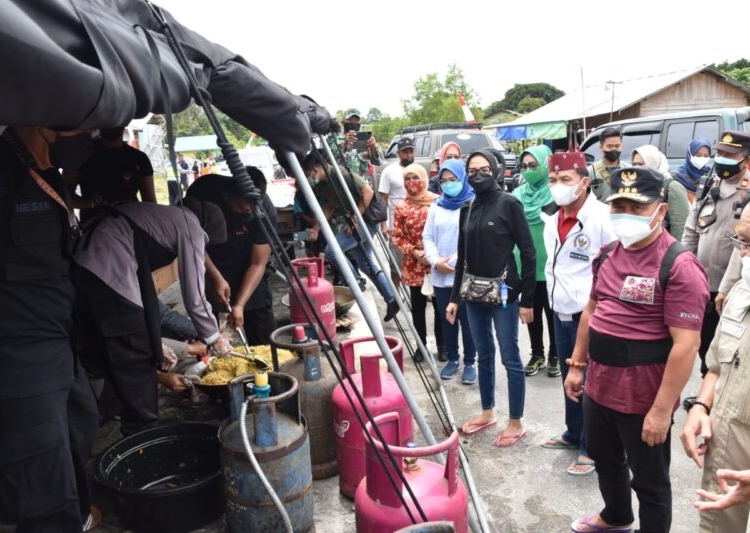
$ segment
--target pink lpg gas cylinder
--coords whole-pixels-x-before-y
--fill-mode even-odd
[[[468,498],[466,490],[458,475],[458,434],[455,430],[448,439],[435,445],[420,448],[396,446],[402,441],[398,413],[386,413],[375,417],[375,422],[383,435],[390,450],[397,460],[405,478],[428,521],[444,521],[453,522],[456,533],[468,533]],[[384,443],[378,440],[371,423],[367,422],[367,430],[374,439],[374,445],[365,439],[367,449],[366,458],[366,475],[358,487],[355,497],[356,533],[380,533],[386,531],[395,531],[413,524],[398,494],[403,496],[413,517],[423,520],[412,499],[384,450]],[[447,451],[445,466],[421,458],[435,455]],[[388,474],[378,460],[377,453],[382,456],[396,484],[395,489]]]
[[[301,278],[301,288],[309,297],[314,307],[320,316],[324,326],[333,341],[337,343],[336,330],[335,297],[333,285],[324,278],[324,258],[300,258],[291,261],[293,269],[299,274],[300,270],[307,269],[307,277]],[[291,323],[306,323],[310,321],[305,317],[304,308],[310,309],[300,291],[300,286],[291,278],[289,297]],[[314,314],[310,311],[310,320],[315,321]]]
[[[400,435],[403,439],[398,443],[404,445],[413,441],[413,424],[410,410],[394,377],[388,372],[380,372],[380,361],[383,356],[379,353],[360,356],[361,374],[355,374],[354,361],[354,349],[357,344],[373,341],[372,337],[345,340],[340,344],[340,352],[348,370],[352,373],[354,386],[362,393],[367,407],[373,416],[387,412],[395,411],[399,413]],[[349,382],[345,381],[336,386],[333,392],[333,416],[337,459],[339,466],[339,484],[340,492],[349,498],[353,498],[357,487],[365,474],[365,445],[362,433],[363,429],[347,397],[347,392],[355,403],[357,412],[366,421],[362,408]],[[403,345],[400,339],[386,335],[385,340],[395,357],[400,369],[403,369]]]

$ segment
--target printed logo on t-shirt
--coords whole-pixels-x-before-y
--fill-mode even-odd
[[[653,304],[656,283],[656,279],[629,275],[625,280],[620,293],[620,300],[643,304]]]

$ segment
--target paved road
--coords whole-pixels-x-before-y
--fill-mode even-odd
[[[517,445],[506,449],[495,448],[492,443],[498,430],[492,430],[461,441],[470,460],[470,466],[479,490],[480,501],[487,514],[492,532],[519,533],[567,532],[571,521],[581,515],[598,511],[601,505],[595,475],[579,478],[568,475],[564,470],[575,457],[575,452],[543,449],[539,444],[547,437],[560,433],[563,428],[563,398],[561,378],[550,378],[541,373],[527,379],[526,402],[524,421],[527,434]],[[672,475],[674,503],[673,532],[697,531],[698,516],[691,504],[700,479],[700,471],[683,453],[677,435],[686,415],[683,410],[676,412],[672,443]],[[337,478],[314,482],[316,505],[316,532],[321,533],[352,533],[355,529],[353,502],[338,494]],[[479,397],[477,385],[465,386],[458,379],[443,383],[458,425],[479,411]],[[434,434],[440,439],[442,429],[412,361],[406,361],[406,377]],[[496,382],[496,415],[501,422],[507,415],[507,387],[498,357],[498,378]],[[124,531],[113,514],[112,500],[97,492],[96,501],[105,508],[105,523],[100,532]],[[370,332],[357,306],[349,313],[356,321],[350,337],[367,336]],[[365,294],[369,303],[381,318],[386,309],[369,283]],[[110,425],[102,429],[98,443],[99,449],[118,432],[116,426]],[[530,351],[526,328],[520,328],[520,345],[524,360]],[[696,391],[700,380],[697,366],[685,391]],[[200,531],[206,533],[224,531],[222,520]],[[393,323],[385,324],[385,334],[399,335]],[[277,308],[282,323],[286,321],[283,308]],[[434,349],[434,338],[430,338],[427,343]],[[281,294],[284,288],[277,284],[276,291]],[[429,378],[428,383],[438,386],[434,379]]]

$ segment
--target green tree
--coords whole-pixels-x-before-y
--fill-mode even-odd
[[[710,65],[715,68],[724,74],[742,83],[750,84],[750,60],[742,58],[731,63],[726,61],[722,63]]]
[[[389,116],[381,111],[377,108],[371,108],[368,112],[364,119],[364,123],[370,124],[378,122],[385,119],[390,118]]]
[[[521,101],[528,97],[541,99],[544,105],[565,95],[564,92],[547,83],[533,83],[531,84],[516,84],[505,93],[504,99],[498,102],[493,102],[485,111],[486,115],[494,114],[501,110],[507,110],[519,112],[524,112],[519,107]]]
[[[192,104],[182,112],[173,115],[174,132],[176,137],[187,136],[208,135],[215,134],[204,111],[201,107],[195,104]],[[244,148],[253,133],[220,111],[215,109],[218,120],[228,140],[237,148]],[[262,142],[261,138],[258,142]]]
[[[543,106],[546,102],[541,98],[536,97],[526,96],[518,103],[518,113],[526,114],[538,108]]]
[[[403,102],[403,108],[407,124],[415,125],[436,122],[461,122],[465,120],[457,94],[461,92],[477,120],[481,120],[483,115],[476,96],[474,92],[465,81],[462,71],[455,64],[451,64],[444,79],[440,79],[437,73],[431,73],[415,82],[414,88],[415,92],[412,98]]]

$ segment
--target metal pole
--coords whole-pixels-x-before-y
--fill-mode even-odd
[[[320,223],[321,230],[333,254],[337,264],[342,265],[340,272],[352,292],[380,350],[412,413],[428,445],[433,445],[437,443],[384,337],[379,317],[371,312],[354,275],[347,266],[347,261],[323,212],[295,156],[290,152],[284,152],[296,178],[297,186],[302,192],[315,217]],[[468,463],[468,459],[463,449],[459,448],[462,466],[467,484],[473,496],[474,504],[478,510],[479,525],[470,513],[470,528],[475,532],[490,531],[485,515],[478,498],[478,492]],[[458,430],[448,402],[447,395],[439,377],[439,371],[435,362],[419,339],[409,315],[405,315],[419,347],[424,350],[429,367],[437,381],[448,419],[453,429]],[[360,228],[367,228],[348,188],[325,139],[319,139],[330,161],[334,161],[334,167],[348,201],[353,208]],[[368,231],[364,231],[364,237],[373,248],[374,243]],[[441,464],[445,464],[445,458],[442,453],[434,457]],[[405,310],[403,302],[394,290],[400,309]],[[395,289],[389,276],[385,276],[388,282]],[[378,261],[383,262],[375,251]]]

